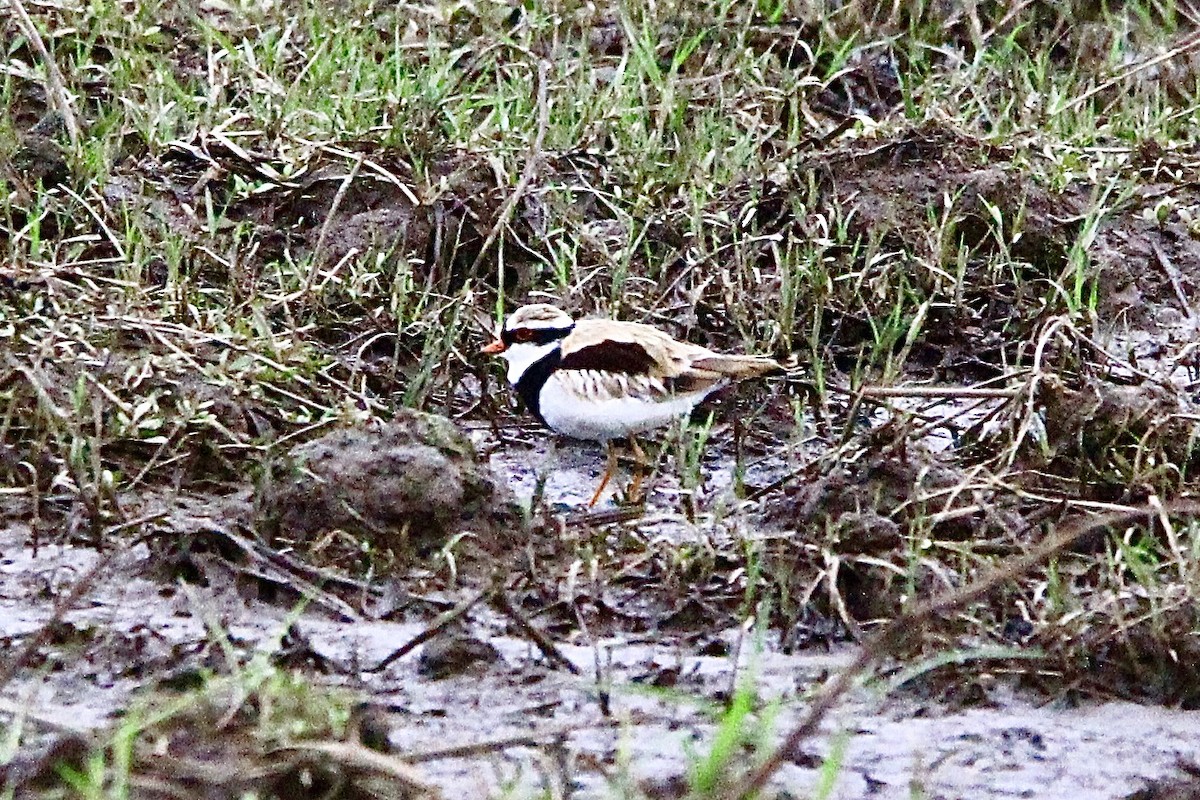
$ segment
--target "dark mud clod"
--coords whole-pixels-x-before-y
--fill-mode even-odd
[[[505,552],[522,539],[523,518],[510,493],[477,457],[471,444],[449,419],[402,409],[391,422],[377,426],[342,429],[296,448],[272,467],[270,478],[263,483],[258,500],[262,529],[272,540],[310,543],[337,529],[404,558],[427,554],[444,546],[455,534],[468,533],[476,547],[495,553]]]
[[[449,632],[436,637],[425,645],[418,660],[418,673],[424,677],[433,680],[440,680],[460,675],[479,665],[486,667],[502,660],[499,651],[490,643],[464,632]]]
[[[1053,377],[1043,381],[1039,398],[1045,413],[1045,442],[1039,447],[1030,446],[1029,461],[1054,472],[1070,471],[1070,477],[1080,480],[1097,498],[1134,500],[1154,491],[1171,492],[1200,466],[1200,428],[1189,408],[1192,404],[1178,390],[1150,382],[1124,386],[1093,379],[1081,381],[1073,386]]]

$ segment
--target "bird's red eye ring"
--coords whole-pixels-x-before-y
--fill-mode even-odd
[[[534,337],[534,331],[529,328],[519,328],[513,332],[512,337],[515,342],[524,343],[532,341]]]

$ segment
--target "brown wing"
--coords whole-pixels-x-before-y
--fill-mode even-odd
[[[643,346],[635,342],[606,339],[564,353],[558,367],[562,369],[585,370],[613,373],[644,375],[656,373],[657,360]]]
[[[604,320],[581,320],[562,344],[563,367],[650,375],[656,377],[673,377],[685,371],[688,362],[699,352],[708,353],[702,348],[677,341],[662,331],[644,324]]]
[[[636,323],[601,320],[581,320],[563,342],[561,367],[634,376],[644,375],[661,381],[669,393],[689,393],[709,390],[729,381],[761,376],[779,370],[779,364],[771,358],[719,354],[697,345],[676,340],[654,327]]]

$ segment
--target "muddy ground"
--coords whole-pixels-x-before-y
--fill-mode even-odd
[[[448,797],[531,796],[547,791],[557,796],[606,797],[622,786],[655,797],[682,796],[697,752],[715,737],[715,715],[739,685],[752,686],[757,707],[771,710],[768,726],[753,735],[767,743],[777,740],[805,708],[801,698],[848,664],[853,647],[843,634],[817,630],[804,645],[783,649],[775,632],[677,620],[625,606],[611,631],[586,639],[577,632],[554,638],[563,663],[553,663],[501,613],[485,608],[471,611],[462,623],[380,670],[375,667],[428,628],[427,615],[451,607],[463,593],[439,589],[415,593],[408,582],[377,582],[363,610],[309,607],[298,615],[245,559],[234,569],[216,544],[194,549],[206,579],[184,583],[160,544],[139,544],[114,555],[75,608],[56,619],[50,604],[104,556],[87,547],[51,544],[31,553],[27,525],[7,526],[1,582],[3,637],[16,644],[50,626],[50,635],[7,691],[6,709],[30,714],[23,725],[42,732],[102,730],[139,692],[182,690],[225,668],[214,625],[238,653],[269,652],[273,664],[301,670],[370,700],[391,748],[407,756],[497,740],[487,750],[420,763],[420,774]],[[969,688],[915,688],[881,676],[849,695],[772,782],[787,796],[806,796],[829,781],[824,759],[834,751],[840,769],[824,797],[1129,797],[1200,762],[1196,712],[1113,700],[1020,690],[1005,665],[1011,653],[994,656],[968,653]],[[569,444],[552,454],[539,447],[519,460],[507,449],[491,463],[524,496],[532,479],[530,463],[553,458],[558,466],[546,489],[546,502],[577,510],[604,463],[601,455]],[[167,536],[224,528],[246,498],[215,505],[194,499],[183,513],[176,497],[149,502],[175,509]],[[711,528],[677,519],[659,521],[651,508],[632,536],[721,547]],[[715,458],[708,480],[717,488],[728,480]],[[285,583],[288,573],[264,570]],[[655,486],[667,498],[674,486]]]
[[[35,27],[63,61],[75,105],[64,108],[26,23],[6,17],[0,295],[0,772],[13,796],[538,797],[724,797],[801,722],[840,675],[855,681],[769,778],[775,797],[1190,797],[1200,761],[1200,543],[1195,495],[1200,435],[1200,197],[1194,19],[1149,4],[1140,15],[1085,3],[965,10],[847,3],[824,15],[691,8],[624,10],[365,5],[343,30],[316,8],[130,5],[105,10],[28,6]],[[715,349],[771,353],[795,366],[785,375],[722,393],[681,426],[651,437],[643,498],[627,496],[631,462],[596,508],[587,505],[605,463],[600,446],[556,439],[527,416],[479,351],[502,308],[548,299],[577,314],[637,319]],[[382,90],[362,71],[343,105],[324,107],[352,63],[416,79]],[[628,97],[614,90],[635,67],[646,77]],[[332,43],[363,39],[379,50],[340,53]],[[924,600],[962,598],[919,616]],[[970,588],[1009,568],[987,592]]]

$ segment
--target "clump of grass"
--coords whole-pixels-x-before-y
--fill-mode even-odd
[[[23,797],[165,797],[199,791],[240,796],[286,797],[318,791],[329,797],[358,797],[370,792],[390,793],[396,796],[436,796],[436,792],[408,764],[359,744],[362,709],[349,691],[316,685],[311,679],[274,663],[282,636],[266,649],[242,662],[225,632],[210,620],[210,635],[225,655],[228,672],[222,677],[206,671],[192,677],[191,688],[176,692],[163,689],[147,692],[132,703],[112,727],[83,739],[69,732],[34,763],[5,762],[5,787]],[[386,749],[386,742],[365,742],[372,747]]]
[[[44,766],[36,786],[16,787],[29,797],[159,797],[168,788],[208,786],[214,790],[260,792],[273,797],[285,786],[303,781],[299,774],[310,768],[312,781],[329,781],[332,774],[323,774],[318,766],[278,755],[299,742],[340,741],[350,718],[351,704],[347,695],[318,687],[298,676],[271,669],[252,677],[245,673],[234,678],[210,679],[200,688],[180,694],[151,694],[128,709],[113,729],[95,736],[86,751],[73,758]]]

